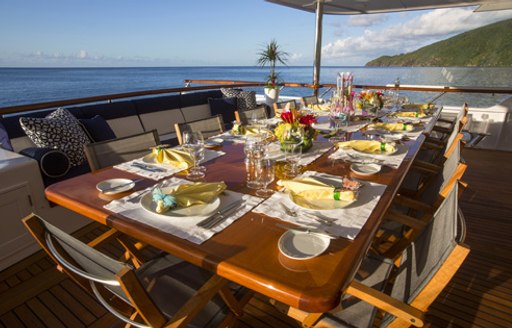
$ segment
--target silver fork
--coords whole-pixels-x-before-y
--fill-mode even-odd
[[[304,215],[313,219],[328,226],[332,225],[335,220],[336,219],[329,218],[324,216],[320,214],[314,215],[306,215],[304,212]],[[299,216],[297,212],[289,208],[282,203],[280,203],[281,206],[284,210],[286,214],[295,217]]]
[[[297,212],[296,212],[293,210],[289,208],[282,203],[280,203],[281,206],[284,210],[286,214],[294,217],[297,217]]]

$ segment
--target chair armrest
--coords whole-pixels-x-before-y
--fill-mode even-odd
[[[408,324],[419,327],[423,326],[424,315],[423,312],[388,295],[356,281],[352,281],[345,292],[362,300],[407,322]]]
[[[427,213],[432,213],[433,209],[434,208],[430,205],[425,203],[411,198],[403,195],[398,195],[393,199],[393,203],[394,203],[420,211],[429,212]]]
[[[26,156],[35,160],[38,162],[41,172],[47,176],[51,178],[58,178],[63,176],[68,173],[69,169],[71,168],[70,161],[67,155],[62,151],[50,148],[30,147],[20,151],[20,154]]]
[[[389,210],[384,217],[385,219],[397,222],[408,226],[416,230],[421,230],[425,228],[426,224],[426,223],[413,217],[407,215],[393,210]]]
[[[435,131],[446,134],[450,134],[452,131],[451,129],[444,127],[438,126],[434,126],[433,129]]]
[[[443,168],[440,166],[426,161],[420,160],[414,160],[412,164],[412,168],[430,173],[437,174],[441,172]]]
[[[432,149],[442,149],[443,147],[446,143],[445,141],[439,140],[431,137],[427,137],[425,141],[422,145],[422,147],[424,147]]]

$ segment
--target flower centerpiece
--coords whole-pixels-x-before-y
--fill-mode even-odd
[[[353,114],[354,110],[353,105],[353,100],[356,93],[352,90],[353,84],[353,75],[349,72],[339,72],[337,78],[337,86],[335,91],[331,100],[331,116],[341,119],[346,120]]]
[[[383,92],[378,90],[377,91],[367,90],[362,90],[359,95],[356,103],[356,107],[362,110],[364,114],[370,112],[375,114],[384,106]]]
[[[296,109],[290,109],[292,110],[282,112],[281,115],[282,122],[277,125],[274,132],[281,145],[281,149],[285,150],[287,143],[300,142],[302,137],[302,142],[301,146],[303,151],[306,151],[312,147],[314,138],[315,139],[318,132],[311,125],[317,121],[314,115],[301,115]]]
[[[268,64],[270,69],[269,75],[267,76],[266,83],[264,91],[265,91],[266,103],[270,106],[277,101],[279,92],[279,88],[278,87],[281,82],[278,75],[275,70],[277,62],[286,65],[286,61],[288,56],[288,53],[282,50],[278,44],[276,40],[271,40],[259,53],[259,57],[257,62],[259,66],[263,67]]]

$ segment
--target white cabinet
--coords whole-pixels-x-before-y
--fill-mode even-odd
[[[45,197],[43,184],[38,164],[35,160],[7,150],[0,148],[0,271],[40,249],[40,248],[21,222],[22,218],[33,212],[67,232],[71,233],[92,221],[78,214],[59,206],[51,206]]]
[[[0,188],[0,265],[6,266],[20,258],[20,254],[30,254],[37,248],[28,232],[21,222],[22,218],[34,211],[27,183],[15,186],[10,186],[7,188]]]

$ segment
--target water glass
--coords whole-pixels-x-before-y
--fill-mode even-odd
[[[255,167],[257,178],[261,186],[261,189],[257,190],[256,194],[262,197],[266,197],[270,196],[274,190],[268,189],[268,185],[274,180],[275,176],[275,163],[271,160],[266,159],[256,162]]]
[[[204,154],[205,150],[204,145],[204,140],[202,135],[200,132],[184,131],[182,137],[183,143],[182,148],[189,153],[192,160],[193,164],[191,168],[189,168],[189,172],[186,177],[187,179],[194,180],[198,180],[203,179],[205,175],[204,171],[200,169],[197,165],[200,160],[204,159]]]
[[[252,161],[253,162],[246,162],[246,185],[248,188],[255,189],[261,189],[262,185],[258,177],[258,172],[256,168],[256,162]]]
[[[299,163],[301,158],[302,152],[302,143],[286,143],[284,150],[285,154],[285,160],[287,164],[284,167],[286,171],[288,176],[292,177],[297,176],[300,172],[300,167]]]

